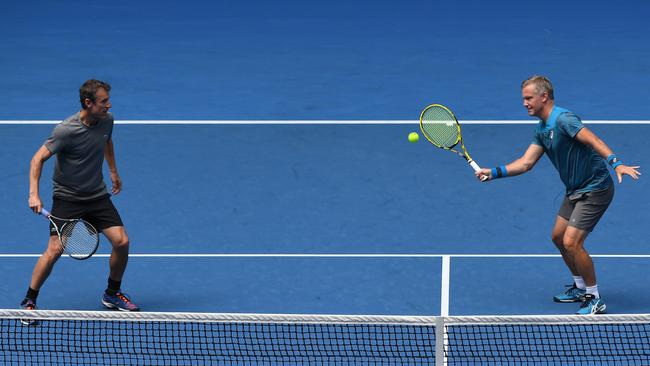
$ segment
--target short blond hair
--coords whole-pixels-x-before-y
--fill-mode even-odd
[[[553,87],[550,80],[546,76],[534,75],[523,81],[521,87],[522,89],[527,86],[531,84],[535,85],[535,91],[540,95],[545,92],[548,94],[549,99],[554,100],[554,94]]]

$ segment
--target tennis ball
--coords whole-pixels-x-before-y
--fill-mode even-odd
[[[409,142],[414,143],[418,141],[419,140],[419,136],[418,133],[414,132],[410,132],[408,136],[408,140]]]

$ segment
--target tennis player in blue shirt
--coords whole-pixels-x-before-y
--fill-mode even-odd
[[[622,182],[623,175],[628,175],[635,180],[641,175],[637,166],[625,166],[603,141],[583,125],[579,117],[568,110],[555,106],[552,84],[548,78],[541,76],[533,76],[522,83],[523,104],[529,115],[540,119],[535,131],[532,142],[522,157],[506,165],[491,169],[482,169],[476,173],[477,177],[488,176],[489,180],[522,174],[532,169],[544,153],[548,156],[566,187],[566,195],[558,213],[552,233],[552,240],[559,250],[566,264],[573,276],[574,284],[565,292],[554,297],[555,302],[582,302],[577,314],[596,314],[606,312],[606,305],[598,291],[594,266],[591,257],[584,248],[585,239],[594,228],[610,204],[614,194],[614,184],[607,167],[608,163],[616,172],[618,183]]]

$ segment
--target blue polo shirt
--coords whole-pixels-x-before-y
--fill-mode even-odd
[[[547,121],[541,120],[536,127],[534,136],[533,143],[542,147],[552,163],[558,171],[561,179],[565,185],[567,195],[604,189],[613,183],[605,161],[589,146],[583,144],[576,140],[575,136],[584,126],[578,116],[568,110],[555,106],[552,111]]]

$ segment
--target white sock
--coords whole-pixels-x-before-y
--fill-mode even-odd
[[[586,286],[584,280],[581,276],[573,276],[573,279],[575,284],[578,289],[585,290]]]
[[[586,293],[594,295],[595,298],[600,298],[597,285],[592,286],[586,287]]]

